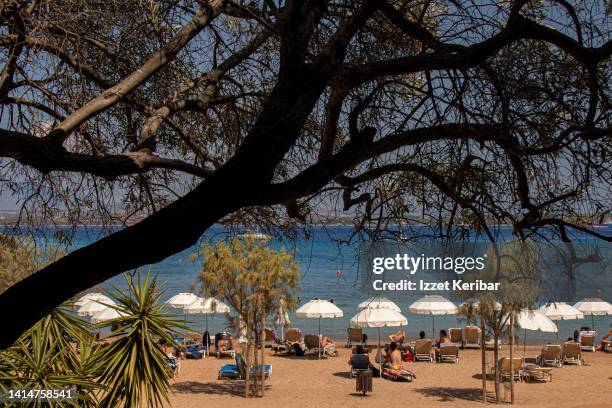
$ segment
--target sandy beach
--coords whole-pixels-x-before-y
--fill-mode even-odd
[[[283,357],[270,355],[267,349],[266,363],[273,365],[272,377],[267,383],[265,398],[244,399],[244,382],[236,380],[217,380],[217,372],[220,366],[232,362],[229,358],[219,360],[215,357],[182,361],[181,371],[172,385],[171,406],[181,408],[212,406],[235,407],[380,407],[403,406],[434,407],[473,407],[482,402],[480,350],[461,350],[459,363],[407,363],[407,367],[418,375],[413,383],[399,383],[375,378],[372,393],[364,397],[355,392],[355,380],[350,378],[348,362],[350,349],[339,347],[339,357],[329,357],[318,361],[316,356],[298,357]],[[583,353],[585,365],[553,368],[553,382],[539,383],[516,383],[516,407],[553,407],[558,408],[607,406],[612,392],[612,353]],[[526,357],[535,357],[539,354],[540,346],[527,346]],[[510,398],[509,382],[502,382],[502,397]],[[506,346],[499,354],[506,357],[510,350]],[[493,353],[488,350],[487,355],[489,362],[493,362]],[[493,382],[489,380],[488,387],[492,399]],[[521,346],[517,351],[517,356],[522,357],[523,351]]]

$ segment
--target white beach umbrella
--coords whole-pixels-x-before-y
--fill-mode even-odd
[[[91,323],[99,323],[105,321],[114,319],[125,316],[126,314],[115,309],[110,307],[108,307],[101,311],[94,314],[91,319]]]
[[[529,310],[525,309],[518,313],[515,320],[518,326],[524,330],[524,354],[526,347],[526,330],[558,333],[557,325],[548,317],[540,311],[536,310]]]
[[[320,339],[321,337],[321,331],[320,327],[322,318],[335,318],[343,316],[343,312],[333,303],[326,300],[314,299],[299,307],[296,311],[296,316],[303,318],[318,318],[318,333]]]
[[[281,299],[279,305],[278,313],[275,322],[275,326],[280,326],[281,330],[281,338],[280,336],[281,341],[284,341],[284,328],[292,323],[291,322],[290,317],[288,312],[286,308],[286,303],[284,299]]]
[[[206,331],[208,331],[208,315],[218,313],[226,313],[230,311],[229,306],[219,300],[215,298],[202,298],[198,297],[197,300],[183,308],[184,313],[189,314],[204,314],[206,321]]]
[[[90,300],[83,303],[77,310],[77,314],[80,316],[92,316],[110,307],[107,305],[115,305],[115,302],[109,299],[103,302],[101,301],[96,301]]]
[[[472,307],[475,311],[479,310],[480,306],[480,301],[476,300],[471,300],[471,299],[462,303],[459,307],[460,308],[467,308]],[[496,311],[497,311],[501,310],[502,306],[499,302],[495,301],[494,302],[494,307]]]
[[[583,319],[584,315],[581,311],[570,305],[564,302],[551,302],[540,307],[539,311],[543,313],[552,320],[566,320]]]
[[[84,305],[85,303],[93,301],[97,301],[105,303],[108,303],[112,301],[109,297],[101,293],[96,292],[92,292],[86,294],[78,299],[74,304],[74,308],[77,309]]]
[[[595,330],[594,315],[607,315],[612,314],[612,305],[606,301],[599,298],[585,298],[575,304],[574,307],[580,311],[585,315],[591,315],[593,327]]]
[[[570,305],[564,302],[551,302],[540,307],[539,310],[541,312],[552,320],[566,320],[583,319],[584,315],[581,311]],[[557,330],[557,339],[559,335]]]
[[[198,300],[198,298],[195,294],[191,293],[180,293],[170,298],[166,303],[174,308],[178,308],[182,309]]]
[[[383,297],[371,297],[364,301],[359,304],[357,308],[359,310],[366,308],[384,308],[391,309],[397,312],[401,312],[401,310],[397,304],[387,298]]]
[[[350,321],[353,326],[364,328],[368,327],[377,328],[378,334],[378,341],[377,354],[380,354],[381,348],[381,342],[380,327],[395,327],[407,325],[408,323],[407,319],[400,312],[390,308],[382,307],[367,307],[360,310],[356,315],[352,317]],[[379,374],[382,371],[381,360],[377,355],[377,360],[379,363]]]
[[[427,295],[414,302],[409,308],[409,312],[416,314],[432,314],[432,336],[435,337],[435,315],[443,315],[456,314],[458,310],[457,306],[447,299],[439,295]]]

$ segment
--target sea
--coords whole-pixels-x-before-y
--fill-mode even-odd
[[[370,267],[364,256],[364,245],[372,245],[368,241],[356,240],[346,243],[348,238],[356,234],[352,226],[316,226],[308,229],[308,234],[298,234],[297,239],[273,238],[270,242],[271,247],[295,250],[295,258],[299,264],[302,276],[301,287],[297,295],[300,305],[314,298],[332,300],[343,312],[343,317],[322,319],[299,318],[290,312],[291,326],[300,328],[305,333],[317,333],[320,323],[321,333],[337,339],[344,339],[350,320],[357,312],[357,305],[372,295],[363,289],[364,268]],[[163,285],[164,298],[169,298],[181,292],[198,292],[198,276],[202,266],[201,259],[193,261],[193,255],[199,253],[202,243],[227,239],[234,233],[222,226],[215,225],[206,232],[199,243],[158,263],[140,268],[142,272],[151,271]],[[437,316],[413,314],[407,309],[418,294],[396,293],[384,293],[398,305],[409,322],[404,328],[409,337],[416,337],[421,330],[429,333],[453,327],[461,327],[467,323],[454,314]],[[609,244],[585,234],[578,234],[577,238],[582,242],[597,242],[597,251],[604,254],[604,265],[598,274],[589,275],[589,284],[580,295],[586,297],[599,296],[610,301],[612,296],[612,274],[609,261],[612,257],[612,251]],[[559,333],[526,332],[527,343],[569,338],[575,329],[585,325],[594,326],[600,332],[608,332],[612,322],[612,315],[591,317],[581,320],[557,321]],[[70,250],[84,246],[109,233],[108,228],[84,226],[65,230],[60,236],[72,236],[68,246]],[[201,315],[183,315],[180,309],[176,309],[177,319],[182,320],[194,331],[202,332],[205,325],[205,317]],[[90,291],[112,290],[116,287],[126,289],[125,275],[116,275]],[[208,330],[213,333],[229,327],[225,315],[208,315]],[[501,241],[513,239],[511,227],[499,226],[495,228],[496,238]],[[465,241],[482,242],[487,240],[474,230],[468,230],[468,234],[460,238]],[[612,235],[612,225],[600,225],[596,231],[604,235]],[[58,236],[57,231],[47,227],[37,233],[49,237]],[[399,232],[407,238],[411,234],[428,235],[413,228]],[[383,328],[380,333],[385,336],[397,330],[397,328]],[[371,338],[375,338],[378,329],[364,329]]]

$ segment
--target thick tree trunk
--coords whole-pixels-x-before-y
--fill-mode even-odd
[[[14,285],[0,295],[0,310],[19,310],[19,313],[9,313],[4,317],[0,334],[0,349],[8,347],[26,330],[52,310],[75,295],[118,274],[141,266],[158,262],[195,244],[206,229],[223,217],[240,208],[256,205],[269,205],[278,203],[282,198],[266,196],[266,191],[273,178],[276,167],[297,138],[302,127],[324,88],[324,81],[305,70],[297,69],[289,73],[283,71],[279,72],[278,82],[264,106],[253,128],[233,157],[205,181],[186,195],[137,224],[124,229],[70,254]]]

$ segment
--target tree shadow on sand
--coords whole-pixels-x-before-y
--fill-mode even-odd
[[[205,383],[194,381],[185,381],[176,383],[171,386],[173,392],[185,394],[199,394],[201,393],[218,395],[244,396],[244,381],[238,381],[210,382]],[[266,390],[270,389],[270,385],[266,385]]]
[[[478,388],[464,388],[442,387],[426,387],[428,388],[415,389],[414,391],[422,394],[425,396],[438,398],[438,401],[443,402],[451,402],[456,400],[477,401],[482,401],[482,389]]]

